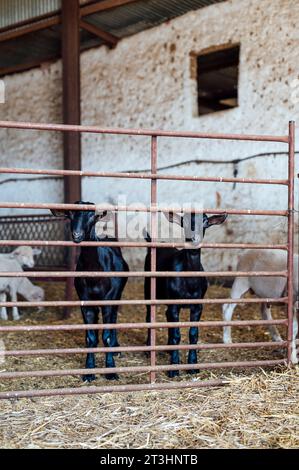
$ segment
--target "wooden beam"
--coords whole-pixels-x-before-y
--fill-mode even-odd
[[[99,12],[104,11],[115,8],[132,3],[135,3],[139,0],[103,0],[103,1],[81,7],[80,9],[80,13],[81,17],[84,16]]]
[[[42,15],[33,19],[23,21],[0,29],[0,42],[2,42],[17,38],[22,36],[54,26],[61,23],[61,16],[59,11],[56,11],[50,14]],[[90,4],[80,7],[80,18],[94,13],[101,12],[114,8],[115,8],[135,2],[139,0],[106,0],[99,2]]]
[[[51,27],[60,24],[62,20],[61,15],[61,11],[55,11],[55,12],[42,15],[33,19],[26,20],[0,29],[0,43],[18,38],[34,32],[43,30]],[[90,4],[80,7],[79,12],[80,18],[91,14],[108,10],[132,3],[133,3],[139,0],[104,0],[100,2]],[[102,30],[95,26],[83,21],[84,25],[83,27],[93,34],[94,34],[112,46],[116,44],[119,39],[107,32]],[[26,64],[22,64],[10,67],[2,67],[0,70],[0,75],[3,75],[27,70],[37,66],[44,61],[37,61]],[[56,59],[56,55],[48,59]],[[69,13],[71,13],[69,8]]]
[[[201,87],[199,86],[198,94],[200,99],[203,100],[210,101],[208,100],[215,101],[219,101],[228,99],[237,98],[238,96],[238,90],[232,87],[228,89],[216,90],[215,91],[206,87]]]
[[[2,77],[6,75],[16,73],[23,72],[27,70],[35,68],[40,68],[44,63],[48,63],[55,62],[58,58],[59,60],[59,56],[55,55],[57,56],[50,56],[47,58],[45,58],[41,61],[40,59],[36,59],[35,61],[30,62],[16,65],[8,67],[0,67],[0,77]]]
[[[225,104],[214,100],[208,99],[200,98],[199,97],[198,102],[199,109],[202,108],[208,109],[210,112],[217,111],[232,109],[232,108],[236,107],[236,106]],[[199,112],[200,116],[202,114],[206,114],[206,112],[203,113]]]
[[[63,122],[66,124],[81,124],[81,112],[80,103],[81,99],[80,86],[80,27],[79,0],[62,0],[62,57],[63,79]],[[63,132],[63,139],[64,169],[68,169],[81,170],[81,133]],[[64,203],[72,203],[81,199],[81,177],[76,177],[64,176]],[[76,256],[76,249],[73,248],[67,251],[67,266],[71,270],[75,268]],[[73,282],[71,279],[66,281],[65,300],[71,300],[73,291]],[[64,318],[68,318],[71,310],[67,307],[64,311]]]
[[[66,124],[80,124],[81,120],[80,103],[80,38],[79,15],[79,0],[62,0],[62,53],[63,75],[63,122]],[[64,150],[64,169],[81,170],[81,142],[80,133],[63,132]],[[65,177],[64,183],[64,195],[66,204],[81,199],[81,182],[80,177]]]
[[[4,33],[4,32],[30,25],[30,24],[50,18],[61,15],[60,14],[60,10],[56,10],[51,12],[36,16],[35,17],[20,21],[16,23],[5,26],[0,28],[0,34]]]
[[[52,26],[59,24],[61,20],[60,14],[46,19],[41,21],[36,21],[18,29],[8,30],[0,34],[0,42],[8,41],[40,30],[46,29]]]
[[[111,47],[115,47],[119,40],[117,37],[109,33],[86,21],[82,20],[80,20],[80,27],[85,30],[98,37],[101,39]]]

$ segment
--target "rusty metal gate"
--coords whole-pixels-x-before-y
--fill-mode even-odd
[[[49,277],[122,277],[151,277],[151,300],[84,301],[84,305],[150,305],[152,322],[84,325],[80,324],[25,326],[0,326],[0,333],[25,334],[29,332],[69,331],[93,329],[151,329],[151,346],[127,346],[111,348],[100,347],[96,348],[50,349],[6,351],[1,353],[10,356],[34,356],[84,353],[89,352],[141,352],[146,351],[150,353],[150,365],[137,367],[117,367],[112,371],[118,373],[148,372],[148,383],[140,384],[96,386],[80,386],[74,388],[43,389],[1,392],[0,398],[82,394],[116,391],[127,391],[169,389],[188,387],[203,387],[223,384],[223,380],[181,381],[169,383],[156,382],[156,373],[161,371],[193,369],[195,364],[156,365],[156,351],[227,348],[273,348],[280,347],[287,351],[283,359],[253,361],[202,363],[196,364],[196,369],[218,369],[237,367],[273,366],[279,364],[290,364],[293,329],[293,270],[294,236],[294,138],[295,126],[294,122],[289,122],[289,134],[282,136],[226,134],[213,134],[193,132],[178,132],[158,130],[100,128],[93,126],[40,124],[1,121],[0,128],[7,128],[50,131],[68,131],[116,135],[149,136],[151,148],[151,173],[104,172],[11,168],[0,168],[0,173],[70,176],[83,176],[146,179],[151,180],[151,205],[146,208],[122,206],[100,205],[103,209],[119,211],[143,211],[151,214],[151,242],[122,242],[118,241],[92,242],[82,242],[81,246],[151,247],[151,272],[65,272],[39,271],[27,273],[1,272],[0,276],[10,277],[25,276],[32,278]],[[226,298],[187,300],[187,304],[262,303],[278,303],[287,305],[287,318],[275,320],[178,322],[174,323],[156,322],[156,305],[185,304],[185,300],[156,300],[156,277],[178,277],[178,273],[156,271],[156,248],[161,246],[166,247],[189,247],[187,243],[157,243],[157,213],[162,209],[157,203],[157,180],[174,180],[250,184],[283,185],[288,188],[288,208],[283,210],[215,209],[204,208],[193,212],[219,214],[224,213],[249,216],[260,215],[287,217],[288,223],[288,235],[286,244],[222,243],[201,243],[199,247],[210,249],[226,249],[230,248],[245,249],[255,248],[287,250],[288,256],[287,271],[233,272],[180,272],[179,277],[197,277],[275,276],[287,278],[287,296],[277,299],[248,298],[236,300]],[[242,141],[279,142],[288,146],[288,179],[276,179],[233,178],[163,174],[157,172],[157,137],[173,138],[208,139],[218,139]],[[287,329],[287,340],[279,342],[222,343],[187,345],[156,345],[156,329],[161,328],[199,326],[203,328],[230,326],[244,326],[272,325],[284,325]],[[41,377],[79,375],[86,373],[86,369],[62,369],[13,372],[0,372],[1,380],[31,377]],[[0,202],[0,208],[46,209],[95,210],[95,206],[68,204],[48,204]],[[32,246],[61,246],[68,247],[77,246],[72,241],[42,240],[0,240],[0,247],[23,245]],[[83,301],[71,301],[17,302],[1,302],[0,306],[43,307],[83,306]],[[110,368],[89,369],[89,373],[104,374],[111,372]],[[173,211],[177,208],[163,206],[163,210]]]

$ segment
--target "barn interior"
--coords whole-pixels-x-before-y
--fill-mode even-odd
[[[37,69],[42,69],[61,60],[62,77],[61,123],[68,125],[82,125],[82,113],[86,105],[82,91],[82,77],[85,73],[81,57],[87,51],[100,48],[115,49],[122,40],[157,27],[170,24],[173,19],[226,1],[220,0],[48,0],[41,2],[18,0],[0,0],[0,79]],[[222,328],[200,328],[198,359],[203,366],[192,378],[193,382],[214,380],[231,381],[244,392],[244,402],[256,386],[260,395],[266,392],[266,382],[275,388],[275,374],[290,374],[292,380],[297,381],[298,368],[292,370],[281,367],[285,359],[288,336],[287,324],[278,326],[284,345],[273,347],[267,326],[233,327],[233,348],[220,347],[222,340]],[[66,374],[43,377],[23,377],[0,381],[0,392],[81,387],[81,374],[67,374],[69,370],[83,369],[86,356],[79,352],[73,354],[67,351],[84,347],[84,331],[35,332],[0,334],[5,343],[5,364],[0,366],[1,372],[63,370]],[[230,49],[212,50],[196,57],[196,67],[201,70],[201,87],[196,91],[199,116],[210,116],[214,113],[238,108],[240,97],[235,85],[239,72],[240,44],[230,43]],[[54,219],[49,213],[29,212],[0,214],[0,232],[2,240],[71,240],[68,221]],[[80,307],[52,307],[40,309],[21,308],[21,321],[13,321],[10,310],[8,321],[0,320],[0,326],[25,326],[82,324]],[[73,270],[79,253],[79,248],[62,247],[58,248],[45,247],[36,261],[36,266],[28,271],[58,271]],[[61,168],[65,170],[87,170],[82,164],[82,138],[79,132],[63,132],[61,143]],[[45,290],[45,301],[78,300],[71,278],[48,277],[31,280]],[[82,189],[83,177],[63,175],[63,196],[59,202],[69,204],[82,199],[88,192]],[[191,442],[175,432],[173,440],[163,444],[150,432],[146,434],[144,428],[138,437],[130,435],[130,445],[161,446],[176,447],[182,438],[186,448]],[[205,440],[193,440],[192,445],[212,447],[217,444],[233,448],[237,441],[221,438],[211,422],[203,422]],[[233,278],[210,278],[207,299],[228,298]],[[139,323],[145,321],[145,306],[123,305],[119,310],[118,322],[123,323]],[[138,367],[151,365],[151,358],[143,353],[124,352],[116,361],[118,367]],[[145,329],[119,331],[119,341],[122,346],[138,346],[146,344]],[[237,305],[234,320],[261,320],[259,303]],[[117,386],[148,384],[149,372],[121,373]],[[143,299],[143,281],[130,278],[123,296],[124,300]],[[220,303],[204,305],[202,321],[222,321],[222,311]],[[273,425],[266,445],[292,447],[299,444],[293,437],[288,441],[285,433],[278,443]],[[271,233],[270,243],[286,243],[287,227],[277,223]],[[157,381],[163,384],[191,380],[187,371],[181,371],[180,376],[170,380],[164,370],[157,373]],[[272,305],[273,320],[285,320],[287,316],[287,304]],[[115,433],[115,440],[89,441],[90,447],[124,444]],[[269,374],[260,372],[260,365],[254,365],[255,361],[277,361],[277,366],[271,366]],[[43,429],[39,434],[41,446],[57,446],[56,438],[43,435]],[[167,345],[167,330],[159,328],[156,339],[158,345]],[[232,231],[225,227],[216,240],[221,241],[222,234],[233,240],[233,231],[243,217],[238,217]],[[157,365],[168,365],[169,355],[165,351],[157,353]],[[251,439],[248,432],[241,445],[255,446],[257,442],[263,442],[264,436],[259,436],[257,440]],[[156,321],[165,322],[165,307],[159,306],[156,312]],[[107,381],[101,373],[92,385],[106,387]],[[142,269],[145,250],[141,250],[135,267]],[[97,367],[105,367],[104,353],[97,355]],[[130,395],[125,399],[126,407],[139,406]],[[182,344],[188,344],[188,328],[182,328]],[[111,400],[116,402],[120,399],[112,394],[101,406],[111,406]],[[239,162],[235,161],[229,171],[238,176]],[[183,310],[179,320],[189,322],[189,311]],[[241,363],[228,369],[219,367],[219,363]],[[54,351],[42,355],[34,354],[34,350],[50,349]],[[230,271],[236,265],[225,258],[224,265]],[[288,429],[294,434],[290,416],[286,416]],[[11,251],[11,247],[2,245],[0,250],[3,254]],[[181,406],[194,395],[186,397],[182,391]],[[187,363],[187,352],[182,350],[182,363]],[[221,205],[221,189],[214,207]],[[253,342],[261,342],[261,348],[251,347]],[[123,250],[130,260],[131,248]],[[17,447],[19,438],[16,432],[13,439]],[[99,406],[91,397],[90,406]],[[201,398],[208,400],[206,393],[201,391]],[[77,438],[73,436],[72,445],[77,445]],[[238,241],[242,241],[245,233],[240,233]],[[9,447],[11,443],[6,436],[5,445]],[[71,445],[62,440],[64,448]],[[251,298],[253,293],[247,293],[245,298]],[[248,389],[243,385],[248,377]],[[161,434],[165,433],[167,418]],[[283,394],[283,384],[278,392]],[[25,438],[26,445],[33,444]],[[3,166],[11,166],[8,160]],[[191,409],[185,415],[191,417]],[[233,402],[230,409],[233,416]],[[67,435],[72,432],[68,426]],[[47,406],[52,407],[50,400]]]

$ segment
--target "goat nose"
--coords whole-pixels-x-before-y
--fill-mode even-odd
[[[74,241],[79,243],[84,237],[83,238],[83,233],[78,231],[79,232],[75,231],[71,234],[73,235],[73,239]]]

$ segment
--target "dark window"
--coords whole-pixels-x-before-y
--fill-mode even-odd
[[[238,81],[239,63],[240,45],[197,56],[197,72],[198,94],[198,114],[202,115],[222,110],[226,110],[238,106]]]

